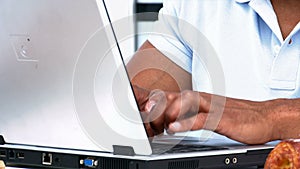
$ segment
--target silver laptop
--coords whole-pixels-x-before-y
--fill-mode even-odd
[[[274,145],[247,146],[227,139],[223,137],[210,139],[204,142],[197,138],[168,136],[157,138],[151,143],[148,138],[138,109],[113,28],[104,1],[98,0],[0,0],[0,125],[0,160],[4,160],[9,165],[19,165],[58,168],[75,168],[142,169],[146,168],[171,169],[218,168],[248,166],[262,166],[266,157]],[[124,25],[123,21],[118,21],[113,26]],[[153,142],[160,146],[155,151]]]

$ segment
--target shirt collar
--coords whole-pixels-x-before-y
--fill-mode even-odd
[[[234,0],[239,3],[243,3],[250,2],[252,0]]]

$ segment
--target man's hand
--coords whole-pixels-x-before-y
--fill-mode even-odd
[[[291,122],[285,121],[290,118],[279,119],[283,114],[284,105],[281,103],[285,100],[277,100],[261,102],[256,102],[222,97],[209,94],[196,92],[188,90],[179,93],[175,92],[166,92],[158,90],[149,91],[141,88],[135,87],[135,90],[143,117],[146,124],[148,134],[151,136],[161,134],[165,129],[170,133],[180,132],[203,129],[213,130],[234,140],[249,144],[260,144],[277,139],[292,138],[299,137],[295,131],[295,127],[299,129],[300,116],[295,118],[295,112],[299,116],[299,111],[289,113],[294,116]],[[208,118],[211,113],[213,115],[217,113],[216,119]],[[283,128],[291,134],[282,135]],[[288,113],[284,116],[288,117]],[[213,99],[214,96],[218,99]]]
[[[149,117],[147,112],[149,112],[145,110],[148,109],[149,105],[148,100],[149,102],[149,97],[150,91],[139,87],[135,85],[133,85],[133,89],[135,94],[135,97],[138,103],[139,109],[141,113],[142,118],[149,138],[153,137],[155,135],[150,125],[148,117]],[[147,103],[147,107],[146,109],[146,105]]]

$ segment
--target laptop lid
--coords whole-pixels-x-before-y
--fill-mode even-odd
[[[1,0],[0,5],[0,49],[1,53],[0,72],[1,81],[0,86],[0,133],[7,143],[59,148],[113,152],[115,147],[128,148],[133,150],[136,154],[147,155],[152,153],[151,148],[133,94],[120,53],[116,51],[117,47],[116,42],[103,0],[38,0],[27,0],[23,1],[13,0]]]

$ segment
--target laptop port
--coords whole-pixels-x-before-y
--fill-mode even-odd
[[[50,153],[42,153],[42,164],[45,165],[52,165],[52,154]]]
[[[0,150],[0,157],[6,157],[6,151],[4,150]]]
[[[24,153],[22,152],[18,152],[17,154],[16,152],[16,157],[19,159],[24,159],[25,157]]]
[[[87,158],[85,159],[81,159],[80,161],[80,165],[82,165],[86,167],[94,168],[98,166],[98,160],[96,160],[91,158]]]
[[[8,150],[8,155],[9,159],[15,159],[15,154],[14,150]]]

